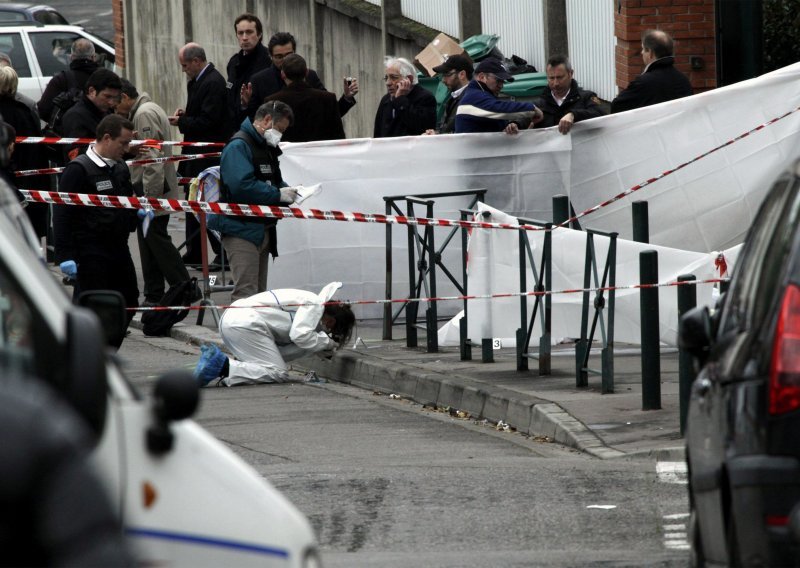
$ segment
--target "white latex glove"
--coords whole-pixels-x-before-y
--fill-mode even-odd
[[[295,200],[297,196],[297,189],[292,187],[286,187],[280,189],[280,204],[292,204]]]

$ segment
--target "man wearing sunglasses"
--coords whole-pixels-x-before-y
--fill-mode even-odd
[[[501,100],[498,96],[506,81],[511,83],[514,79],[499,59],[490,58],[481,61],[475,69],[475,76],[466,89],[457,110],[455,125],[455,133],[494,132],[504,131],[510,135],[518,132],[520,124],[527,125],[541,121],[543,117],[542,111],[532,103]]]

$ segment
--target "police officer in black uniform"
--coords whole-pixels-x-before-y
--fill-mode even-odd
[[[82,206],[69,206],[63,215],[55,219],[57,246],[62,252],[62,257],[70,259],[61,263],[62,271],[67,272],[76,268],[78,285],[81,291],[105,289],[115,290],[121,293],[128,307],[138,307],[139,294],[135,269],[128,245],[128,237],[137,227],[137,211],[133,210]],[[60,191],[86,194],[134,196],[129,170],[123,158],[134,135],[134,125],[122,116],[113,114],[102,119],[97,127],[95,143],[89,146],[86,153],[77,157],[67,165],[60,179]],[[133,312],[128,313],[128,323],[132,318]]]

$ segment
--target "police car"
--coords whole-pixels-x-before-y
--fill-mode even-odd
[[[320,565],[314,533],[307,519],[275,488],[235,454],[189,418],[196,408],[199,394],[195,381],[174,371],[158,379],[151,399],[143,398],[125,378],[106,350],[103,329],[114,329],[114,322],[124,322],[124,311],[120,299],[104,291],[90,293],[85,303],[103,317],[104,327],[91,310],[74,306],[42,259],[37,240],[15,195],[4,182],[0,182],[0,333],[0,373],[18,372],[39,377],[53,386],[93,429],[98,441],[92,457],[124,524],[129,543],[142,566],[253,566],[310,567]]]

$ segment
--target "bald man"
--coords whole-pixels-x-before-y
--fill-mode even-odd
[[[179,50],[178,59],[182,69],[189,79],[187,87],[188,95],[186,107],[177,109],[169,119],[170,124],[177,126],[186,141],[227,142],[231,135],[228,113],[228,96],[225,78],[216,70],[213,63],[207,61],[204,49],[198,43],[188,43]],[[199,224],[193,214],[187,214],[186,223],[187,251],[183,258],[184,263],[191,265],[201,265],[201,253],[198,229]],[[203,169],[220,164],[218,157],[179,162],[178,170],[179,176],[196,177]],[[220,261],[220,244],[213,235],[209,234],[211,245],[218,257],[210,264],[216,268]],[[196,147],[184,146],[182,154],[198,154]]]
[[[660,30],[647,30],[642,37],[642,58],[645,65],[645,71],[629,84],[611,103],[611,113],[616,113],[643,107],[687,96],[691,96],[693,93],[690,81],[686,76],[674,67],[673,40],[667,33]]]

